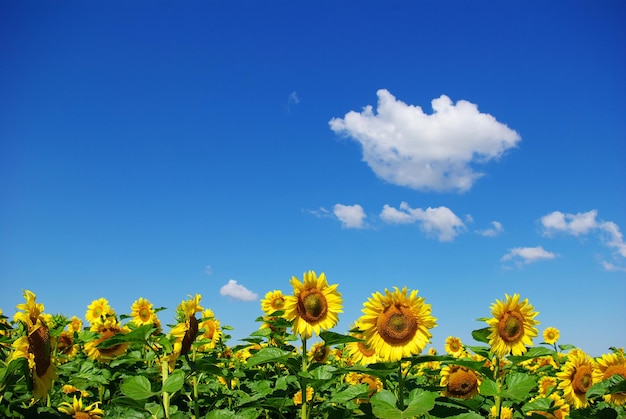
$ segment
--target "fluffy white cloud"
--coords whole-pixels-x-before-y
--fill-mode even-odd
[[[352,205],[348,205],[336,204],[333,208],[334,215],[338,218],[341,223],[343,227],[350,228],[363,228],[366,215],[362,207],[358,204]]]
[[[465,229],[464,223],[449,208],[442,206],[435,208],[428,208],[424,210],[420,208],[413,209],[405,202],[401,202],[399,209],[397,209],[385,204],[381,213],[380,217],[384,222],[398,224],[419,223],[422,231],[436,236],[439,241],[451,241],[461,232]]]
[[[481,230],[477,230],[476,233],[486,237],[495,237],[497,236],[504,231],[501,223],[497,221],[490,222],[491,226],[492,227],[485,229]]]
[[[551,252],[545,251],[541,245],[536,247],[517,247],[512,249],[505,255],[501,259],[502,262],[514,261],[517,265],[533,263],[542,260],[547,260],[554,259],[557,255]]]
[[[598,211],[594,209],[587,212],[574,214],[555,211],[539,218],[544,230],[544,235],[548,236],[552,236],[556,233],[562,233],[577,236],[587,235],[593,232],[598,232],[606,246],[615,250],[616,254],[620,257],[626,257],[626,245],[622,234],[618,225],[611,221],[604,221],[597,218]],[[608,262],[603,264],[606,270],[621,270],[621,268],[616,269],[612,269],[611,266],[616,267]]]
[[[233,298],[237,300],[246,301],[254,301],[258,299],[258,294],[253,292],[249,290],[245,287],[237,283],[237,281],[233,279],[230,279],[227,284],[221,287],[220,291],[220,295],[229,297]]]
[[[364,159],[377,176],[391,183],[416,189],[444,191],[448,190],[467,191],[482,174],[473,170],[472,164],[483,163],[497,158],[520,141],[518,133],[499,122],[492,116],[478,111],[477,105],[461,99],[455,104],[445,95],[432,100],[433,114],[425,114],[420,106],[409,105],[397,99],[387,90],[382,89],[377,91],[378,105],[375,113],[369,104],[360,112],[350,111],[342,118],[334,118],[329,121],[330,128],[336,133],[348,136],[358,141],[362,146]]]

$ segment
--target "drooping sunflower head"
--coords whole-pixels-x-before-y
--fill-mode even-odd
[[[97,402],[83,408],[82,398],[73,396],[73,403],[63,402],[59,404],[58,410],[63,413],[70,415],[74,418],[87,419],[103,419],[104,411],[98,407],[99,402]]]
[[[443,394],[444,396],[456,398],[468,399],[472,398],[478,394],[480,385],[482,381],[478,373],[471,369],[457,365],[447,365],[441,369],[441,380],[440,385],[444,387]]]
[[[596,368],[594,371],[594,381],[599,382],[607,379],[616,374],[626,379],[626,357],[624,356],[624,352],[617,351],[609,354],[603,354],[600,358],[596,359]],[[626,392],[621,392],[617,393],[609,394],[603,396],[604,400],[615,405],[620,406],[626,405]]]
[[[294,291],[294,296],[285,296],[285,319],[293,321],[292,326],[294,333],[309,339],[313,333],[319,335],[320,331],[331,329],[338,323],[338,313],[342,312],[342,296],[337,290],[338,284],[328,285],[324,272],[318,277],[315,272],[310,271],[304,274],[304,282],[300,282],[299,278],[293,277],[291,281]]]
[[[544,342],[548,344],[553,345],[559,340],[560,336],[560,331],[556,328],[552,327],[548,327],[543,331],[543,336]]]
[[[156,314],[153,309],[153,304],[147,300],[143,298],[139,298],[133,303],[131,307],[131,311],[132,321],[139,326],[155,323]]]
[[[569,353],[567,362],[562,367],[561,371],[556,374],[559,381],[558,388],[563,390],[563,395],[566,401],[577,409],[587,407],[589,404],[586,394],[590,387],[595,384],[594,377],[595,364],[594,360],[581,350],[576,350]]]
[[[426,303],[424,298],[417,296],[418,290],[413,290],[409,293],[406,286],[401,290],[396,287],[392,293],[386,288],[384,296],[379,292],[374,293],[364,304],[363,315],[358,321],[362,328],[364,336],[369,346],[374,348],[379,358],[384,361],[396,361],[404,357],[420,353],[430,341],[432,335],[429,330],[436,326],[436,318],[431,315],[431,305]]]
[[[92,302],[88,307],[86,312],[85,317],[91,324],[103,322],[107,318],[111,316],[116,316],[114,311],[109,304],[108,300],[105,298],[101,298],[92,301]]]
[[[263,311],[266,315],[271,315],[275,312],[284,310],[285,306],[285,297],[281,290],[274,290],[266,293],[265,298],[261,302],[261,307]]]
[[[51,343],[49,329],[45,324],[38,322],[38,326],[28,335],[28,351],[32,356],[34,363],[34,367],[32,372],[33,384],[33,399],[38,400],[45,397],[52,386],[52,382],[57,378],[57,369],[52,357]]]
[[[516,356],[521,355],[527,351],[526,346],[533,346],[532,338],[536,337],[538,332],[535,326],[540,323],[534,319],[538,314],[528,302],[528,298],[521,302],[519,294],[515,294],[511,297],[506,293],[504,301],[497,300],[491,307],[492,317],[486,321],[490,327],[489,342],[492,353],[500,357],[504,357],[511,353]]]

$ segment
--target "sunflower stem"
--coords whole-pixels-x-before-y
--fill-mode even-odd
[[[169,411],[169,407],[170,401],[168,392],[164,391],[162,393],[162,400],[164,411],[165,417],[169,419],[170,415]],[[162,385],[164,385],[168,377],[169,367],[167,360],[163,360],[161,365],[162,367]]]
[[[397,396],[398,402],[398,407],[401,411],[405,409],[404,402],[404,378],[402,372],[402,362],[401,360],[396,362],[398,362],[398,392]]]
[[[306,419],[308,418],[306,394],[307,381],[305,376],[308,371],[307,347],[306,345],[307,341],[306,337],[302,336],[302,372],[305,374],[301,374],[300,379],[300,385],[302,398],[301,411],[301,419]]]
[[[501,404],[502,400],[501,395],[501,391],[502,383],[500,375],[500,357],[495,355],[494,378],[496,383],[497,393],[494,397],[495,404],[496,418],[500,419],[501,411]]]

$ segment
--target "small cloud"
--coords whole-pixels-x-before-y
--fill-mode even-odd
[[[207,275],[212,275],[212,269],[211,265],[206,265],[204,269],[204,273]]]
[[[516,147],[521,138],[518,133],[499,122],[492,115],[479,112],[477,105],[464,100],[454,102],[444,94],[430,102],[434,113],[428,115],[418,106],[407,104],[397,99],[387,90],[381,89],[377,91],[378,101],[376,113],[370,104],[360,112],[350,111],[342,118],[334,118],[329,121],[330,129],[336,133],[352,138],[361,144],[364,160],[377,176],[393,184],[420,190],[451,191],[463,192],[469,190],[482,173],[475,171],[476,165],[498,159],[509,149]]]
[[[617,271],[622,272],[626,272],[626,267],[623,267],[617,266],[609,262],[603,261],[602,263],[603,267],[606,271],[610,271],[612,272]]]
[[[365,213],[362,207],[358,204],[352,205],[348,205],[336,204],[333,208],[333,213],[341,223],[342,227],[349,228],[355,228],[360,229],[364,227],[364,221],[366,217]]]
[[[294,91],[290,93],[288,99],[289,104],[299,104],[300,102],[300,100],[298,96],[296,91]]]
[[[512,261],[518,266],[519,266],[536,262],[543,260],[551,260],[558,256],[554,253],[544,250],[542,246],[538,246],[536,247],[517,247],[512,249],[505,255],[501,259],[502,262],[507,262]]]
[[[401,202],[399,209],[394,208],[386,204],[384,206],[380,216],[383,221],[393,224],[404,224],[419,223],[420,229],[428,234],[436,236],[439,241],[452,241],[459,234],[465,230],[465,226],[461,219],[452,212],[449,208],[442,206],[435,208],[428,208],[424,210],[420,208],[413,209],[405,202]]]
[[[254,301],[258,299],[258,294],[253,292],[249,290],[245,287],[237,283],[237,281],[233,279],[230,279],[227,284],[221,287],[220,291],[220,295],[230,297],[237,300],[244,301]]]
[[[497,236],[504,231],[501,223],[497,221],[493,221],[490,223],[491,227],[483,230],[477,230],[476,233],[483,236],[488,237],[495,237]]]
[[[302,210],[318,218],[326,218],[334,216],[332,215],[330,211],[325,208],[321,207],[317,209],[308,209]]]

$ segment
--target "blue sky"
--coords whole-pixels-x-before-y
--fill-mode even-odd
[[[344,296],[344,311],[335,330],[343,333],[360,315],[363,302],[374,292],[397,286],[416,289],[431,305],[439,326],[433,329],[433,345],[442,351],[445,338],[452,334],[471,344],[471,331],[485,326],[475,319],[490,316],[489,305],[506,294],[519,293],[539,310],[540,332],[549,325],[561,329],[561,342],[574,344],[595,355],[626,344],[626,242],[626,160],[625,5],[621,2],[431,2],[176,2],[3,2],[0,17],[0,197],[0,308],[11,317],[26,288],[36,293],[48,312],[82,316],[91,300],[106,296],[118,313],[129,313],[132,302],[140,296],[168,309],[160,317],[171,324],[175,307],[190,294],[200,293],[222,323],[234,326],[233,337],[242,339],[255,329],[263,294],[276,289],[291,293],[290,278],[309,270],[324,272]]]

